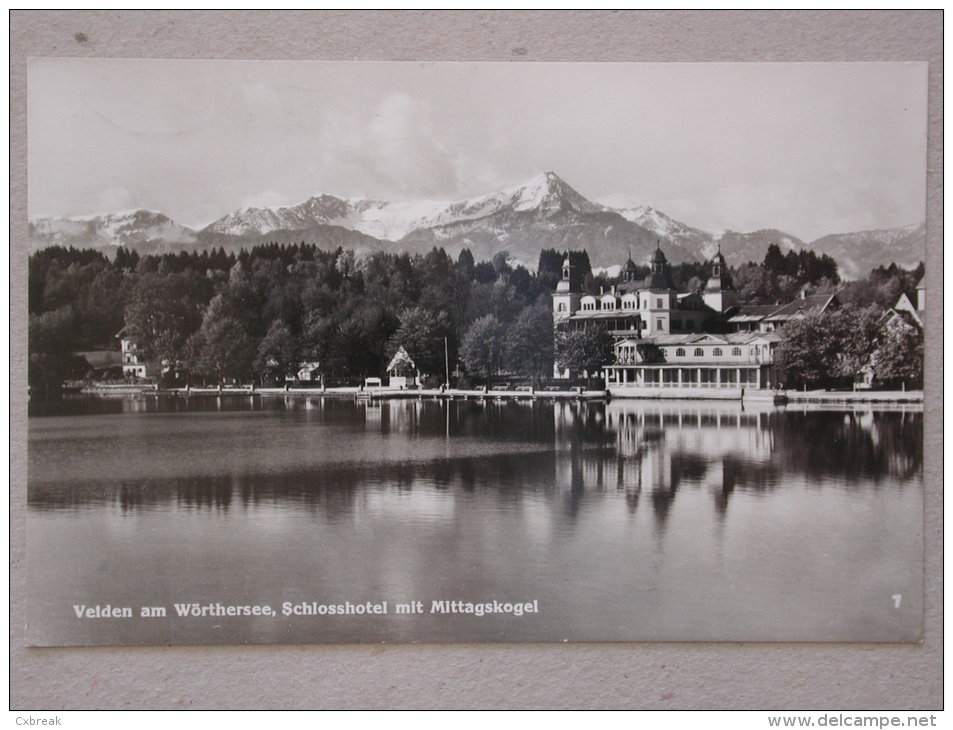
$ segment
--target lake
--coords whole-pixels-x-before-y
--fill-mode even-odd
[[[315,395],[310,397],[74,398],[29,404],[27,557],[30,588],[29,637],[34,645],[502,641],[916,641],[921,636],[923,605],[923,414],[915,409],[826,410],[698,401],[533,402],[409,400],[371,402]]]

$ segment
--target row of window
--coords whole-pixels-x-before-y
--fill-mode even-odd
[[[635,297],[626,297],[621,300],[621,309],[626,310],[634,310],[639,308],[639,300]],[[598,301],[592,298],[584,298],[581,302],[581,307],[582,311],[596,311]],[[617,309],[617,302],[615,298],[606,298],[601,300],[602,304],[601,309],[611,311]],[[666,307],[664,299],[656,298],[656,309],[662,309]],[[649,307],[649,301],[647,298],[643,305],[647,308]]]
[[[686,348],[677,348],[675,351],[675,357],[686,357]],[[712,356],[717,357],[723,356],[723,351],[721,347],[717,347],[712,350]],[[731,351],[731,355],[737,357],[742,355],[742,351],[740,347],[733,347]],[[694,357],[702,357],[704,353],[702,348],[695,348],[693,354]]]
[[[635,348],[630,346],[620,348],[620,354],[630,355],[634,355]],[[723,349],[719,347],[714,347],[711,353],[713,357],[720,357],[724,354]],[[701,346],[693,349],[693,357],[704,357],[704,351]],[[739,347],[733,347],[731,350],[731,356],[739,358],[742,354],[742,349]],[[675,357],[686,357],[686,348],[675,348]]]

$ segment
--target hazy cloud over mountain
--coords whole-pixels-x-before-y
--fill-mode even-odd
[[[320,127],[316,136],[315,146],[324,177],[363,181],[372,195],[387,192],[409,197],[440,196],[458,188],[457,172],[453,155],[434,126],[430,105],[403,92],[396,91],[389,94],[372,108],[332,110],[323,113]]]

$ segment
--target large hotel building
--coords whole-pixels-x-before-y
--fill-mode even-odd
[[[772,361],[779,337],[775,330],[792,319],[801,318],[839,306],[835,295],[804,296],[785,305],[740,305],[725,260],[719,249],[712,262],[712,274],[701,292],[679,292],[673,284],[668,263],[660,247],[651,256],[649,274],[644,279],[636,278],[637,267],[629,257],[622,269],[621,282],[599,295],[584,294],[569,255],[563,263],[562,277],[552,298],[555,327],[586,328],[596,323],[605,326],[614,339],[614,362],[603,367],[607,387],[614,395],[645,395],[648,390],[663,394],[670,389],[718,389],[710,393],[724,397],[738,397],[743,390],[766,390],[778,385]],[[567,377],[570,372],[556,372],[556,376]]]

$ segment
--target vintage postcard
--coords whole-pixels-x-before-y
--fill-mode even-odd
[[[23,227],[29,254],[28,640],[33,646],[246,643],[705,641],[916,642],[923,633],[923,375],[927,70],[925,63],[397,63],[34,58],[28,67],[29,223]]]

